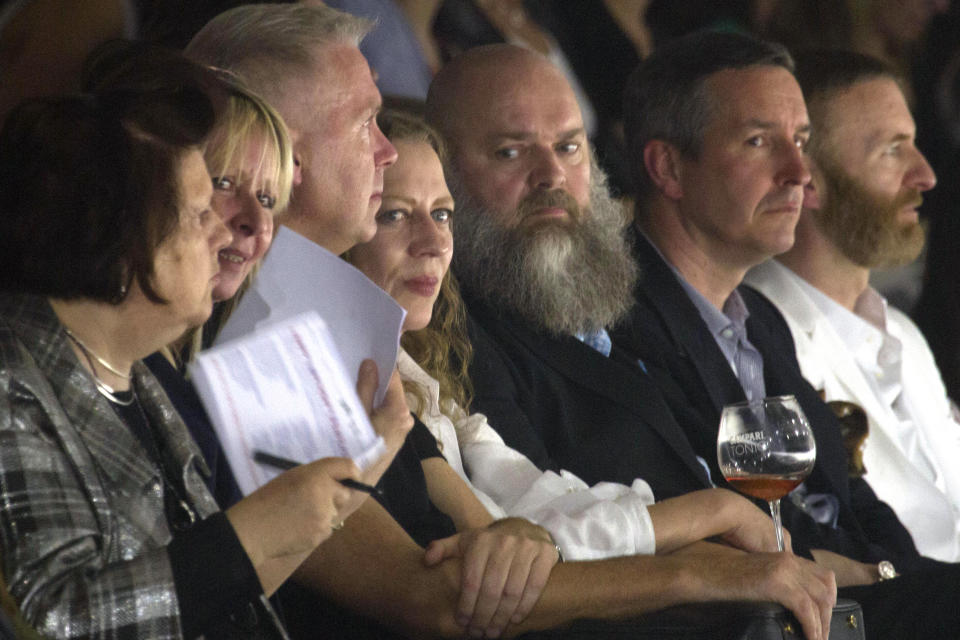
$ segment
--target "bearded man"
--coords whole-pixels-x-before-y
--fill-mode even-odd
[[[457,64],[444,69],[433,82],[427,102],[427,116],[443,133],[450,146],[447,178],[456,202],[454,267],[468,306],[470,335],[475,352],[469,373],[476,389],[472,409],[484,413],[509,446],[527,455],[540,469],[572,471],[589,484],[605,481],[629,484],[638,476],[648,481],[659,500],[710,486],[704,469],[665,404],[636,362],[612,350],[606,331],[629,312],[637,272],[624,232],[626,219],[622,208],[608,196],[605,180],[593,162],[576,99],[562,74],[546,60],[516,47],[502,46],[467,51]]]
[[[917,259],[925,237],[916,210],[922,201],[921,193],[935,186],[935,175],[914,142],[916,129],[898,79],[876,59],[850,52],[820,51],[798,58],[797,76],[806,97],[814,134],[809,149],[813,181],[806,187],[793,249],[749,272],[746,281],[766,295],[780,310],[790,327],[804,377],[830,401],[849,401],[861,406],[868,419],[869,432],[863,453],[864,477],[879,497],[894,509],[923,555],[946,561],[960,561],[960,470],[955,463],[960,455],[960,429],[932,355],[918,328],[900,311],[890,306],[868,283],[871,268],[901,266]]]

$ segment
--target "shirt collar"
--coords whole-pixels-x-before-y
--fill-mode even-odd
[[[886,299],[873,288],[868,286],[866,290],[858,297],[854,307],[854,313],[881,331],[886,332],[887,304]]]
[[[722,311],[718,309],[694,287],[686,281],[677,269],[670,265],[681,285],[705,322],[712,335],[722,337],[722,332],[732,325],[738,334],[745,334],[745,325],[749,312],[738,290],[734,289],[724,303]]]
[[[886,338],[886,300],[874,289],[870,286],[858,297],[853,312],[846,308],[803,279],[798,278],[799,285],[823,314],[842,341],[861,363],[870,367],[876,366],[880,351]]]
[[[671,270],[706,324],[712,335],[719,338],[722,331],[733,324],[740,334],[744,331],[749,312],[737,289],[734,290],[724,303],[722,311],[718,309],[684,278],[680,271],[664,256],[654,242],[653,243],[643,230],[640,231],[663,261]]]

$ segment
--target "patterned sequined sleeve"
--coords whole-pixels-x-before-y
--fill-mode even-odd
[[[89,440],[96,415],[82,405],[83,398],[57,395],[29,354],[0,329],[0,543],[2,547],[2,568],[11,592],[28,620],[46,637],[71,638],[181,638],[174,582],[165,546],[169,533],[163,521],[163,510],[150,501],[134,495],[112,496],[108,471],[94,461]],[[136,508],[121,514],[110,506],[117,499]],[[88,415],[90,422],[67,420],[66,410]],[[125,451],[116,451],[120,474]],[[105,449],[120,444],[104,442]]]

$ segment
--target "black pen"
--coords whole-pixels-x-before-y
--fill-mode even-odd
[[[259,450],[255,450],[253,457],[256,462],[282,470],[289,470],[302,464],[292,460],[267,453]],[[372,495],[383,496],[382,489],[349,478],[337,479],[340,484],[350,489],[364,492]]]

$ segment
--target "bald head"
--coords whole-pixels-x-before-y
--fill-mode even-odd
[[[563,74],[544,56],[518,46],[506,44],[494,44],[469,49],[444,66],[433,80],[427,97],[426,112],[428,121],[446,136],[455,154],[458,140],[466,129],[473,127],[477,117],[481,117],[493,107],[515,102],[520,96],[538,93],[538,88],[543,86],[549,91],[573,94]]]

